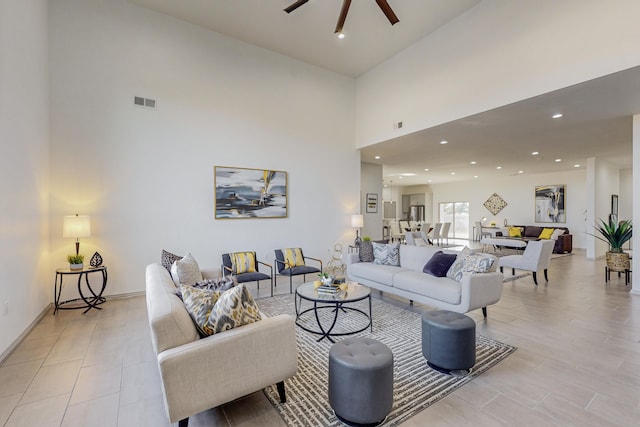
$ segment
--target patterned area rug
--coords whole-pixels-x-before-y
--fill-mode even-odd
[[[356,335],[379,340],[390,348],[394,356],[394,401],[392,410],[382,426],[395,426],[418,413],[497,364],[513,352],[516,348],[482,336],[476,336],[476,364],[469,375],[456,377],[442,374],[428,367],[421,350],[421,315],[372,298],[373,332],[368,329]],[[275,386],[264,389],[265,394],[288,426],[342,426],[328,403],[328,354],[332,343],[325,339],[317,343],[317,336],[296,327],[298,346],[298,372],[293,378],[286,380],[287,403],[281,405]],[[292,294],[257,300],[260,310],[269,315],[286,313],[296,317]],[[340,327],[359,329],[368,322],[363,316],[353,311],[338,319]],[[368,312],[368,304],[364,301],[352,305]],[[326,322],[330,310],[323,310],[321,319]],[[316,319],[310,316],[308,326],[312,326]]]

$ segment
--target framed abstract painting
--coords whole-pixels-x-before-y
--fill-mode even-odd
[[[214,166],[215,210],[215,219],[272,218],[286,218],[288,214],[288,191],[287,172],[273,170],[244,168],[221,166]]]
[[[535,223],[566,223],[566,218],[565,205],[566,199],[566,185],[549,185],[545,186],[535,186]]]

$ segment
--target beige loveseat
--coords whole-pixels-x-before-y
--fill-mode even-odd
[[[269,317],[263,316],[263,320],[204,338],[200,337],[183,303],[174,292],[176,288],[169,272],[160,264],[149,264],[146,269],[146,299],[153,347],[156,353],[161,377],[167,416],[172,424],[179,421],[181,427],[188,425],[188,417],[277,383],[280,399],[284,401],[284,380],[295,375],[297,368],[297,351],[294,320],[288,315]]]
[[[399,266],[381,265],[370,262],[360,262],[358,253],[350,253],[347,257],[347,275],[349,279],[375,289],[435,307],[461,313],[465,313],[482,307],[485,318],[487,314],[486,307],[500,301],[503,285],[503,275],[495,271],[497,267],[497,262],[492,263],[491,272],[481,273],[468,273],[463,276],[460,282],[446,277],[436,277],[423,272],[423,267],[438,250],[460,256],[460,252],[443,250],[435,246],[415,246],[401,244],[399,248]]]

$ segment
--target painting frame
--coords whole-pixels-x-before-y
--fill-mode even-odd
[[[214,219],[288,218],[288,172],[279,170],[214,165]]]
[[[545,185],[535,186],[534,193],[534,223],[566,223],[566,184],[556,184],[554,185]]]
[[[378,194],[376,193],[366,193],[366,213],[377,213],[378,211]]]

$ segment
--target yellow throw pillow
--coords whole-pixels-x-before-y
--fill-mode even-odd
[[[553,234],[554,229],[550,228],[544,228],[540,234],[539,237],[539,239],[550,239],[552,234]]]
[[[511,226],[513,227],[509,227],[509,237],[522,237],[522,233],[520,228],[519,227],[515,227]]]
[[[301,248],[285,248],[284,251],[285,264],[285,268],[291,268],[297,266],[304,266],[305,263]]]
[[[234,274],[238,274],[256,272],[255,252],[238,252],[230,254],[233,271]]]

